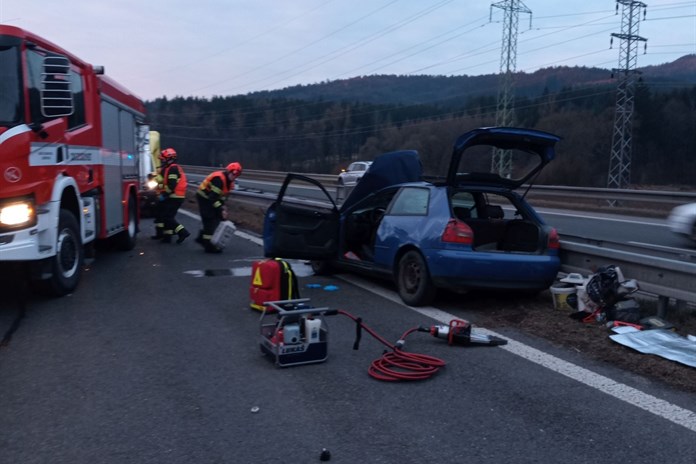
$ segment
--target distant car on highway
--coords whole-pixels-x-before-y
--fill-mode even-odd
[[[672,232],[685,237],[696,243],[696,203],[691,203],[678,206],[671,210],[667,220],[669,226]]]
[[[545,222],[515,189],[528,182],[555,156],[554,145],[560,138],[544,132],[513,128],[482,128],[463,134],[456,141],[447,174],[432,182],[423,179],[421,162],[417,151],[399,151],[380,155],[338,208],[324,186],[316,180],[299,174],[288,174],[275,201],[267,210],[264,222],[264,252],[266,256],[311,260],[315,273],[322,274],[341,269],[395,281],[400,298],[409,306],[429,305],[439,288],[461,291],[471,289],[507,289],[537,292],[548,288],[553,282],[560,268],[558,233]],[[492,169],[493,148],[508,151],[512,165],[511,172],[501,176]],[[309,190],[326,195],[324,201],[298,199],[297,192]]]
[[[339,185],[353,185],[357,183],[363,176],[367,171],[372,163],[371,161],[357,161],[352,163],[345,169],[339,174],[338,181]]]

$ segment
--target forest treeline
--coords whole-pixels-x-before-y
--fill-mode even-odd
[[[369,160],[381,153],[401,149],[415,149],[420,153],[426,173],[441,173],[448,162],[453,143],[459,135],[473,128],[494,125],[497,105],[497,89],[488,75],[476,81],[463,75],[458,88],[450,78],[433,76],[374,76],[250,94],[207,99],[190,97],[161,98],[147,103],[149,124],[160,132],[163,146],[176,147],[182,164],[219,166],[236,159],[249,169],[320,173],[337,173],[352,160]],[[551,68],[531,75],[518,75],[515,96],[515,126],[544,130],[563,137],[557,148],[557,159],[543,171],[537,182],[553,185],[606,187],[614,128],[616,84],[608,74],[582,68]],[[636,187],[665,186],[672,188],[696,188],[696,57],[690,56],[680,67],[671,62],[671,72],[656,66],[651,76],[644,76],[635,88],[631,168],[631,184]]]

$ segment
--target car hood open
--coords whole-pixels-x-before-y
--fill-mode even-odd
[[[411,150],[402,150],[382,154],[377,157],[358,183],[353,189],[341,206],[340,210],[345,211],[368,195],[389,186],[402,183],[413,182],[421,180],[422,172],[422,165],[417,151]]]

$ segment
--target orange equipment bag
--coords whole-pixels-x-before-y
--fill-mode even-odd
[[[252,276],[250,290],[251,308],[259,311],[276,312],[272,307],[264,305],[265,302],[295,299],[300,298],[297,280],[296,276],[288,262],[279,258],[273,259],[266,259],[254,262],[252,266]]]

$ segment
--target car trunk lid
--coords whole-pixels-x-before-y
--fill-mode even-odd
[[[472,130],[460,136],[455,143],[447,175],[447,184],[455,187],[462,183],[475,184],[496,185],[511,189],[518,188],[540,172],[555,156],[555,144],[561,139],[557,136],[546,132],[522,128],[491,127]]]

